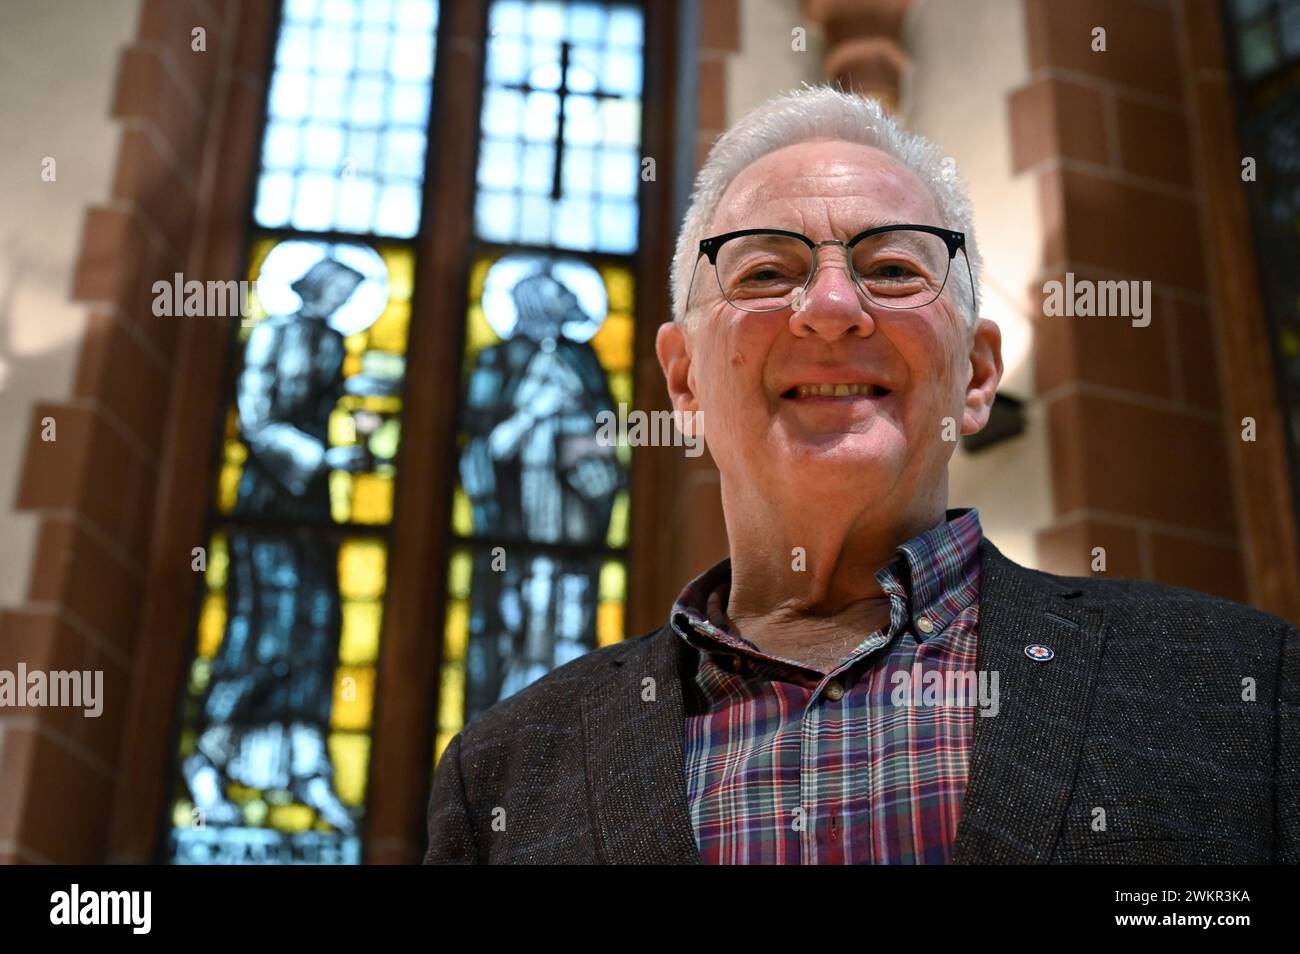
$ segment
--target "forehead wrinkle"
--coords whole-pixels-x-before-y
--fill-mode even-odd
[[[914,174],[891,156],[866,146],[855,160],[837,155],[811,159],[812,169],[782,174],[783,153],[808,144],[800,144],[768,154],[741,172],[725,191],[714,217],[711,235],[740,228],[783,228],[802,232],[817,241],[826,237],[846,240],[877,225],[912,223],[945,225],[937,220],[937,208],[930,192]],[[814,235],[806,226],[812,217],[826,221],[824,231]],[[845,210],[842,200],[858,200]],[[790,214],[799,221],[798,226],[790,224]],[[775,205],[777,214],[769,214]]]

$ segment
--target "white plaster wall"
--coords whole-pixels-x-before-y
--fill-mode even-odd
[[[72,273],[86,207],[108,198],[119,133],[108,116],[120,50],[137,31],[140,0],[4,0],[0,8],[0,410],[0,607],[23,601],[38,527],[36,515],[16,513],[13,507],[34,402],[65,400],[71,393],[87,310],[69,301]],[[56,181],[42,181],[43,158],[54,157]]]
[[[907,127],[935,141],[954,159],[971,192],[977,237],[984,258],[982,316],[996,321],[1002,329],[1005,370],[1003,391],[1031,402],[1027,408],[1029,425],[1024,435],[973,455],[958,449],[951,466],[950,506],[978,506],[986,535],[1013,560],[1036,567],[1035,532],[1051,521],[1052,501],[1046,427],[1039,407],[1032,400],[1033,375],[1027,289],[1039,266],[1042,234],[1033,176],[1016,176],[1012,170],[1008,95],[1029,79],[1023,0],[914,0],[904,27],[903,45],[914,63],[902,90],[899,115]]]

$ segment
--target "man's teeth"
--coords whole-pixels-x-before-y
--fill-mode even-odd
[[[885,393],[884,389],[877,385],[863,384],[823,384],[819,385],[800,385],[795,387],[795,396],[799,398],[815,396],[822,396],[839,397],[861,395],[873,396]]]

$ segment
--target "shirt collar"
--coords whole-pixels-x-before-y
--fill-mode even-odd
[[[894,559],[875,573],[875,579],[891,599],[891,629],[907,624],[919,643],[930,635],[942,632],[951,621],[977,598],[979,571],[978,546],[983,534],[976,508],[948,509],[943,522],[896,547]],[[692,580],[680,593],[670,615],[670,626],[684,639],[694,645],[697,635],[751,651],[757,648],[734,631],[726,615],[731,578],[731,559],[723,559]]]

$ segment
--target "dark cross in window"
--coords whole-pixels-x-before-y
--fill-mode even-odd
[[[565,143],[566,111],[566,101],[571,92],[568,87],[568,83],[572,44],[562,40],[560,54],[560,82],[557,90],[543,90],[547,92],[555,92],[559,97],[557,131],[555,143],[555,160],[552,179],[551,196],[552,200],[558,200],[562,194],[562,173]],[[500,88],[520,91],[527,94],[538,90],[527,79],[521,84],[500,84]],[[599,100],[619,99],[619,95],[601,91],[597,88],[591,92],[580,94]]]

